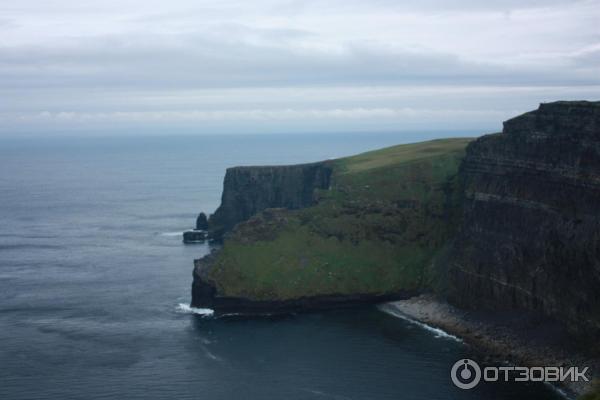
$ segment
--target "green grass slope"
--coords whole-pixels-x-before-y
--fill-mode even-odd
[[[333,161],[333,171],[331,190],[317,192],[318,202],[315,206],[299,210],[272,209],[264,212],[239,225],[225,241],[208,274],[221,295],[260,300],[286,300],[308,296],[335,294],[385,294],[399,291],[433,288],[438,280],[434,261],[443,255],[444,249],[456,226],[460,213],[460,191],[457,173],[466,146],[471,139],[458,138],[395,146]]]

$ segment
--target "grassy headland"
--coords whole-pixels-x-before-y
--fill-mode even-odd
[[[436,257],[442,257],[447,243],[458,223],[461,191],[457,177],[458,168],[466,146],[471,139],[459,138],[396,146],[332,161],[333,171],[330,190],[318,190],[316,206],[297,210],[272,209],[265,211],[236,227],[226,239],[208,273],[208,277],[218,289],[220,295],[258,300],[287,300],[302,297],[335,294],[383,294],[406,290],[433,288],[437,283]]]

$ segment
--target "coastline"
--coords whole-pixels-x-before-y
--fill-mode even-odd
[[[439,331],[440,336],[448,335],[453,339],[461,341],[473,348],[482,363],[500,363],[512,365],[535,366],[574,366],[591,368],[588,376],[596,377],[600,366],[600,360],[584,355],[569,338],[566,332],[555,322],[545,320],[530,314],[511,312],[496,312],[491,315],[475,311],[461,310],[432,295],[428,294],[409,299],[385,303],[379,306],[380,310],[394,316],[422,323],[427,330]],[[592,382],[565,382],[560,385],[559,389],[563,389],[577,396],[584,394],[592,388]]]

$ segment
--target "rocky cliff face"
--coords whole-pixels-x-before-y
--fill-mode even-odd
[[[314,195],[316,189],[325,189],[329,187],[332,169],[327,162],[285,166],[243,167],[229,168],[226,172],[221,204],[214,214],[210,216],[209,227],[212,237],[219,238],[238,223],[246,220],[257,213],[268,208],[278,208],[297,209],[312,205],[315,200]]]
[[[461,307],[492,309],[524,309],[536,311],[563,321],[579,336],[597,340],[600,333],[600,102],[557,102],[541,105],[538,109],[505,122],[503,133],[483,136],[469,145],[461,169],[465,187],[464,210],[462,228],[454,244],[454,251],[449,270],[450,299]]]
[[[486,310],[525,310],[561,321],[581,338],[597,343],[600,336],[600,102],[559,102],[540,105],[538,109],[505,122],[503,133],[484,136],[470,143],[464,156],[466,141],[457,139],[393,147],[333,162],[279,167],[240,167],[227,170],[221,207],[210,217],[209,226],[215,238],[237,226],[217,255],[196,261],[192,305],[225,309],[298,307],[307,308],[349,301],[381,301],[381,294],[405,296],[418,291],[444,288],[450,301],[463,308]],[[316,203],[316,189],[328,189]],[[259,213],[268,208],[282,210]]]

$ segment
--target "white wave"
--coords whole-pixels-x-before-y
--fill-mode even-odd
[[[178,307],[177,308],[178,311],[184,313],[188,313],[205,316],[211,316],[214,314],[214,310],[206,308],[198,308],[192,307],[187,304],[183,303],[179,303]]]
[[[444,330],[431,326],[416,320],[410,317],[399,310],[391,304],[383,304],[378,306],[379,309],[384,312],[395,317],[399,318],[418,326],[434,334],[435,338],[441,338],[450,339],[463,344],[463,340],[456,336],[444,331]]]
[[[574,398],[567,393],[566,391],[555,385],[549,382],[543,382],[543,383],[554,391],[559,395],[564,398],[569,400],[573,400]]]
[[[308,388],[302,388],[301,390],[316,396],[326,398],[330,398],[336,400],[349,400],[352,398],[346,396],[333,394],[324,392],[319,390],[315,390]]]
[[[222,361],[222,359],[211,352],[207,349],[204,349],[206,356],[211,359],[215,361]]]
[[[181,236],[182,236],[184,232],[182,231],[178,232],[165,232],[160,234],[160,236],[170,237]]]

